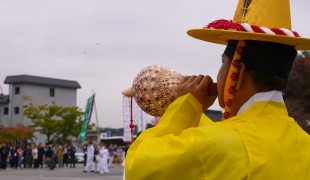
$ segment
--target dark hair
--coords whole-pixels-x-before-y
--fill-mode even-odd
[[[275,75],[250,69],[247,68],[246,70],[253,82],[256,87],[257,88],[263,91],[267,91],[276,90],[283,91],[286,87],[288,83],[288,78]]]
[[[246,65],[246,70],[249,75],[253,81],[255,87],[262,91],[278,90],[281,91],[285,89],[287,85],[290,72],[297,53],[296,49],[293,46],[270,42],[258,41],[244,41],[246,42],[242,52],[240,61]],[[233,40],[228,42],[228,44],[224,52],[225,55],[231,59],[233,58],[238,42],[238,41]]]
[[[245,46],[242,51],[240,61],[245,63],[247,69],[255,70],[261,72],[262,72],[288,78],[294,61],[296,57],[297,53],[296,49],[292,46],[278,43],[259,41],[245,41]],[[238,42],[233,40],[229,41],[224,52],[225,55],[231,59],[233,58]]]

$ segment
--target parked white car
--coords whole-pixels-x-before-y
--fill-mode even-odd
[[[82,152],[76,152],[75,154],[76,162],[79,163],[84,163],[84,153]]]

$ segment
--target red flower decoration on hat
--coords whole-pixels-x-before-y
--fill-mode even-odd
[[[238,23],[236,23],[231,20],[220,19],[215,21],[214,21],[210,23],[206,26],[204,28],[212,29],[216,29],[231,30],[241,31],[245,31],[245,29]]]

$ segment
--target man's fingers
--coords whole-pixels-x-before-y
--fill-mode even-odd
[[[185,83],[190,77],[191,76],[185,76],[181,79],[180,84],[181,84]]]
[[[200,85],[203,86],[208,87],[210,83],[211,84],[213,82],[211,78],[212,77],[206,76],[205,75],[201,81],[200,80]]]
[[[199,75],[199,76],[194,75],[192,76],[184,76],[180,82],[180,84],[182,84],[186,82],[186,83],[195,84],[200,84],[201,80],[205,77],[203,75]]]
[[[196,84],[200,84],[201,82],[204,78],[204,76],[202,75],[198,75],[200,76],[196,76],[193,80],[193,83]]]
[[[187,81],[187,82],[191,83],[195,80],[193,79],[196,79],[197,76],[193,75],[194,76],[190,76],[188,80]]]
[[[204,110],[210,107],[214,102],[217,96],[212,94],[211,97],[208,91],[209,85],[213,82],[212,78],[209,76],[200,75],[196,76],[192,76],[186,76],[182,79],[180,83],[176,88],[176,96],[179,97],[188,93],[190,93],[201,103],[203,110]]]

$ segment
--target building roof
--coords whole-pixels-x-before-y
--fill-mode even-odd
[[[67,80],[50,78],[44,77],[35,76],[27,75],[16,75],[14,76],[7,76],[4,82],[6,84],[27,84],[45,86],[59,87],[63,88],[76,89],[81,88],[80,84],[76,81]]]
[[[209,118],[215,122],[221,121],[222,117],[222,112],[217,110],[208,110],[204,112]]]

